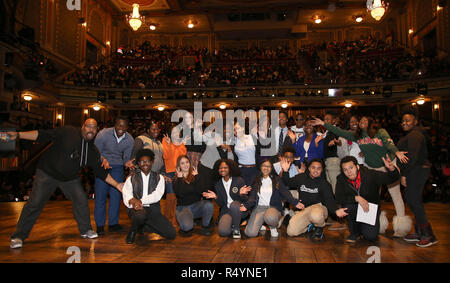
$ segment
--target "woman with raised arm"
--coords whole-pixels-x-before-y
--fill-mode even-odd
[[[326,129],[335,134],[353,142],[357,142],[365,158],[365,162],[369,168],[383,172],[387,172],[382,160],[387,154],[392,161],[396,167],[396,161],[393,157],[397,157],[402,163],[408,162],[408,158],[403,151],[399,151],[393,142],[386,130],[377,126],[372,118],[363,115],[359,122],[359,128],[354,132],[344,130],[329,124],[319,119],[313,120],[313,125],[323,125]],[[396,215],[393,219],[394,237],[404,237],[411,230],[412,222],[410,217],[405,214],[405,208],[400,189],[400,184],[399,180],[391,184],[387,185],[390,194],[396,211]],[[388,221],[383,211],[381,218],[380,233],[384,233],[388,225]]]
[[[176,218],[180,227],[180,232],[184,235],[190,235],[189,232],[194,228],[194,218],[202,218],[202,234],[207,236],[211,235],[210,224],[213,214],[214,206],[211,201],[202,199],[204,189],[205,188],[199,185],[201,178],[198,174],[197,169],[192,166],[189,159],[185,154],[177,158],[176,167],[176,174],[173,180],[173,188],[177,198],[178,204],[176,208]]]

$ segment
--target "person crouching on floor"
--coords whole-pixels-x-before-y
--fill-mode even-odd
[[[128,234],[126,238],[126,243],[131,244],[135,242],[136,233],[143,230],[156,233],[167,239],[174,239],[176,235],[176,231],[168,219],[161,214],[160,200],[164,193],[165,187],[165,182],[163,176],[152,171],[151,170],[155,156],[152,150],[146,149],[141,149],[136,155],[137,163],[142,172],[129,176],[126,180],[123,189],[123,201],[127,209],[128,215],[131,220],[131,226]]]
[[[259,231],[265,232],[266,228],[262,226],[265,223],[269,226],[272,238],[278,238],[277,226],[283,209],[283,204],[282,200],[286,200],[291,205],[301,210],[304,206],[298,200],[293,197],[291,193],[281,180],[281,178],[272,171],[272,164],[269,158],[265,158],[260,165],[261,172],[256,177],[251,190],[248,201],[243,205],[246,211],[253,209],[248,223],[245,230],[245,234],[249,237],[256,237]]]
[[[346,208],[338,209],[333,194],[331,186],[322,174],[324,169],[323,163],[321,159],[314,159],[309,162],[305,172],[290,178],[288,171],[291,164],[289,160],[283,158],[281,161],[282,172],[282,177],[287,186],[297,188],[303,209],[295,214],[290,220],[287,229],[288,236],[297,236],[309,231],[313,231],[312,239],[323,240],[323,228],[328,215],[328,210],[335,213],[337,217],[341,218],[347,216]]]
[[[381,185],[391,184],[400,178],[400,173],[396,166],[393,164],[388,155],[382,159],[388,172],[383,172],[368,168],[363,165],[358,164],[357,159],[352,156],[346,156],[341,160],[340,165],[342,173],[337,177],[336,192],[336,202],[342,205],[342,207],[347,208],[348,217],[347,218],[350,235],[345,242],[352,243],[356,242],[361,235],[367,240],[372,242],[377,240],[380,226],[380,216],[381,210],[378,206],[375,225],[360,222],[356,222],[358,207],[360,204],[364,212],[369,212],[369,202],[380,206],[380,189]]]

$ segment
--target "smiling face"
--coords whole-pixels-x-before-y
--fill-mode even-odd
[[[97,132],[98,128],[97,129],[97,124],[96,120],[92,119],[87,119],[83,125],[81,129],[83,139],[84,139],[88,141],[92,140],[95,136]]]
[[[151,170],[153,162],[150,158],[149,156],[143,156],[139,158],[138,163],[139,166],[142,172],[147,175]]]
[[[363,130],[367,130],[369,122],[368,118],[366,117],[362,117],[359,123],[359,127]]]
[[[229,177],[229,174],[230,170],[228,164],[224,162],[222,162],[219,167],[219,175],[222,177]]]
[[[359,125],[359,123],[358,119],[354,116],[353,115],[350,119],[349,123],[350,127],[350,131],[354,131],[353,132],[357,130]]]
[[[418,123],[417,120],[414,115],[408,114],[404,114],[406,115],[403,115],[401,124],[402,128],[405,132],[408,132],[412,130],[417,124]]]
[[[114,128],[117,135],[117,137],[121,137],[128,129],[128,124],[126,120],[118,119],[115,124]]]
[[[279,124],[281,128],[282,128],[286,127],[287,121],[288,123],[288,118],[285,113],[279,113]]]
[[[190,162],[188,158],[184,157],[180,159],[178,166],[181,170],[184,173],[188,173],[190,168]]]
[[[314,134],[314,128],[312,124],[312,121],[307,121],[304,127],[304,131],[307,135],[310,134]]]
[[[272,170],[272,165],[270,161],[266,160],[266,161],[262,163],[260,167],[262,175],[264,176],[262,177],[266,177],[269,176]]]
[[[320,162],[316,161],[314,162],[312,162],[308,168],[309,173],[311,178],[317,178],[321,176],[323,170],[322,165]]]
[[[151,138],[155,139],[159,136],[160,132],[160,129],[158,125],[156,124],[152,124],[148,130],[148,134],[149,134]]]
[[[234,127],[234,132],[235,136],[240,137],[244,135],[244,128],[238,123],[236,123]]]
[[[352,181],[356,179],[358,174],[359,169],[360,169],[359,165],[356,165],[351,161],[342,164],[342,170],[346,177]]]

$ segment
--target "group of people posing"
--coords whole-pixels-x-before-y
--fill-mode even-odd
[[[415,108],[404,108],[401,125],[406,135],[395,145],[386,130],[378,126],[371,117],[351,116],[348,129],[336,127],[336,114],[328,111],[323,119],[305,117],[301,112],[295,116],[296,126],[287,127],[288,113],[279,112],[278,127],[269,127],[267,133],[256,132],[239,122],[234,124],[234,133],[223,137],[204,130],[201,121],[195,121],[189,112],[183,119],[190,133],[174,125],[160,140],[161,128],[157,121],[150,122],[145,133],[134,138],[128,132],[128,119],[118,116],[114,126],[97,132],[97,122],[91,118],[86,120],[80,129],[68,126],[53,129],[24,132],[6,132],[10,140],[23,139],[54,143],[40,158],[30,198],[23,208],[15,231],[11,237],[10,248],[21,248],[50,196],[58,186],[72,202],[74,215],[82,238],[95,238],[105,233],[106,221],[108,217],[108,231],[123,231],[119,219],[121,202],[126,206],[131,224],[125,240],[130,244],[134,243],[137,235],[146,232],[156,233],[167,239],[175,239],[177,226],[182,236],[190,236],[197,222],[201,227],[201,234],[208,236],[212,234],[214,223],[218,224],[218,235],[225,237],[241,238],[241,227],[245,225],[244,233],[248,237],[255,237],[269,231],[272,238],[280,237],[278,231],[283,222],[287,225],[287,235],[293,237],[306,233],[313,239],[324,239],[323,228],[328,224],[337,229],[345,228],[346,220],[349,232],[346,242],[354,243],[362,237],[370,241],[377,241],[379,233],[385,233],[389,223],[380,203],[380,187],[386,184],[397,212],[393,219],[394,237],[400,237],[423,248],[437,243],[424,209],[422,192],[430,171],[426,140],[418,123],[418,115]],[[97,231],[92,230],[88,201],[78,177],[79,169],[90,166],[96,176],[94,215]],[[371,204],[378,204],[375,225],[357,221],[358,208],[368,213]],[[411,234],[412,219],[406,215],[400,184],[405,187],[406,201],[415,217],[415,230]],[[267,143],[261,142],[270,136],[275,143],[276,154],[265,156]],[[213,220],[214,203],[220,208],[217,222]],[[179,133],[184,139],[170,138]],[[164,197],[163,212],[159,203]],[[324,132],[316,131],[319,126]],[[230,143],[226,137],[233,139]]]

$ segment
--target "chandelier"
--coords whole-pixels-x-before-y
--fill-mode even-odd
[[[378,21],[382,18],[386,11],[388,7],[388,4],[385,4],[384,1],[380,0],[367,0],[367,8],[369,12],[370,10],[371,15],[374,19]]]
[[[133,10],[132,14],[127,16],[127,20],[134,31],[136,31],[141,27],[143,20],[144,22],[145,17],[141,16],[139,13],[139,4],[136,4],[136,3],[131,6],[133,6]]]

